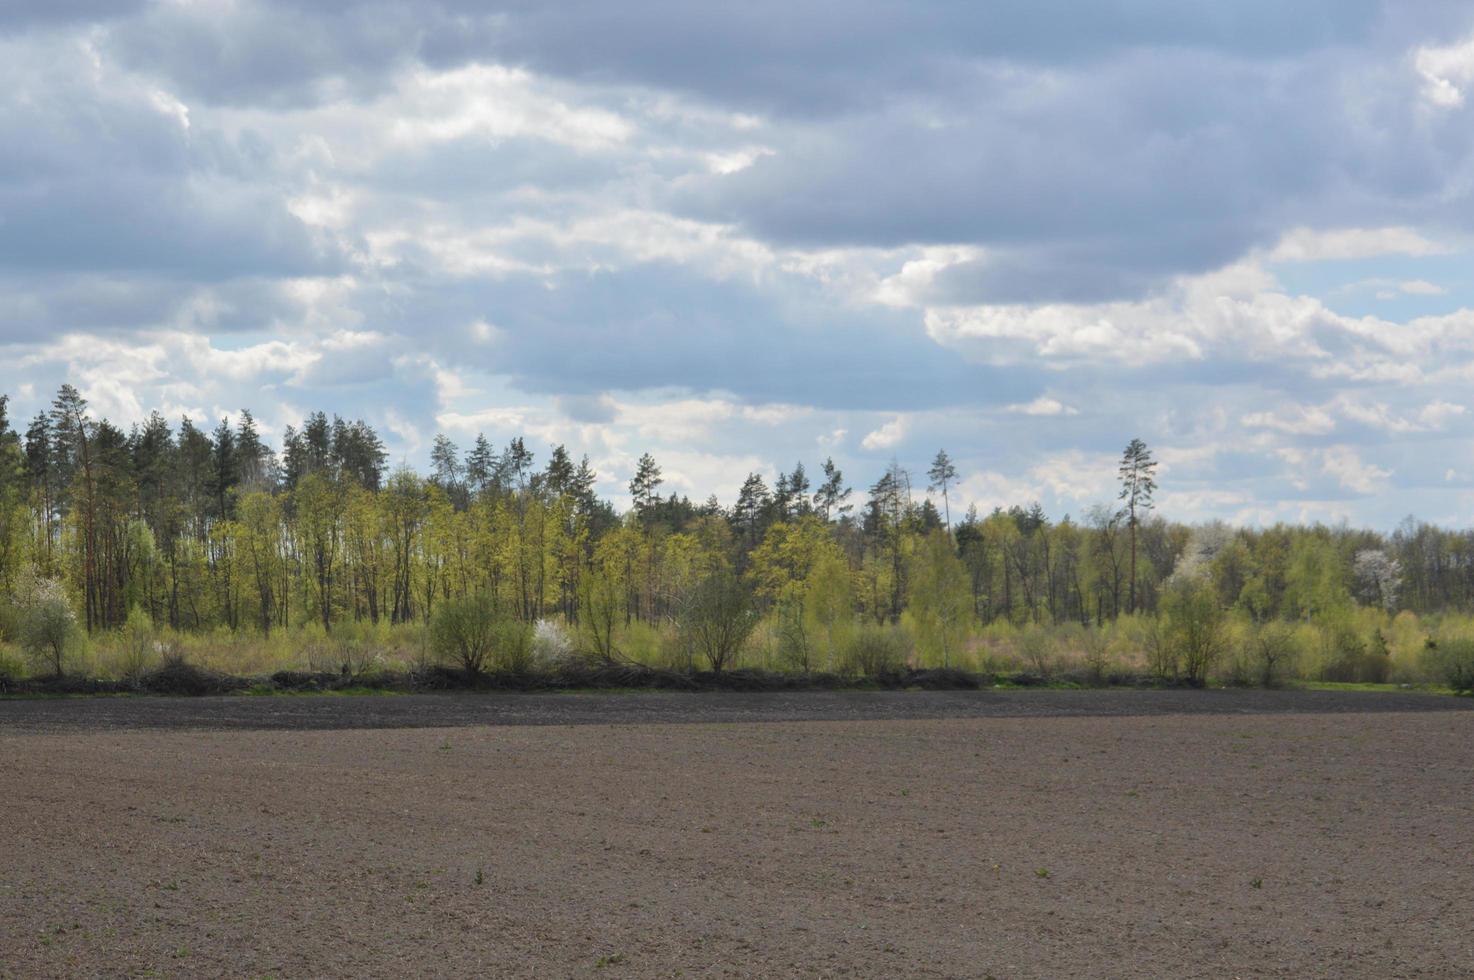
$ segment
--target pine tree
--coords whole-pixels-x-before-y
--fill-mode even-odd
[[[236,446],[238,459],[239,479],[243,489],[256,489],[269,491],[274,489],[277,476],[275,459],[271,449],[262,440],[252,413],[248,410],[242,409],[236,435]]]
[[[761,475],[757,473],[750,473],[742,485],[731,515],[734,528],[747,548],[755,547],[762,537],[773,509],[773,500]]]
[[[658,501],[657,488],[663,481],[660,468],[653,457],[648,453],[644,453],[638,462],[636,472],[629,485],[629,491],[635,511],[643,520]]]
[[[840,517],[852,510],[853,505],[846,502],[851,494],[850,488],[844,486],[843,474],[836,466],[831,458],[827,458],[823,466],[824,480],[813,496],[815,507],[825,521]]]
[[[491,484],[496,463],[491,445],[484,435],[478,433],[473,447],[467,454],[465,465],[466,480],[471,490],[478,494],[484,493]]]
[[[599,502],[594,492],[597,476],[590,463],[588,456],[584,455],[581,459],[579,466],[572,479],[570,486],[570,492],[577,504],[579,511],[586,516],[592,513]]]
[[[516,437],[510,441],[503,455],[503,468],[511,483],[515,484],[520,491],[526,488],[527,476],[530,471],[534,458],[534,454],[526,448],[522,437]]]
[[[1118,498],[1126,503],[1121,511],[1127,519],[1130,536],[1130,569],[1128,610],[1133,612],[1137,611],[1137,533],[1141,512],[1148,511],[1153,507],[1153,494],[1156,489],[1154,474],[1157,465],[1145,443],[1138,438],[1133,438],[1125,449],[1118,471],[1122,487]]]
[[[955,466],[948,456],[945,450],[939,449],[928,472],[931,483],[928,488],[929,492],[941,491],[944,501],[944,508],[947,531],[951,531],[950,520],[949,487],[957,480],[957,471]]]
[[[444,489],[449,489],[459,483],[462,470],[458,447],[445,434],[437,434],[434,440],[430,456],[432,472],[432,479]]]
[[[234,433],[226,419],[222,419],[213,434],[211,442],[211,459],[208,486],[214,505],[214,515],[220,519],[230,519],[233,509],[230,499],[231,492],[240,481],[238,450]]]
[[[788,488],[791,495],[795,516],[804,516],[812,512],[812,506],[809,496],[811,485],[802,462],[798,462],[788,478]]]
[[[56,517],[54,455],[51,421],[47,413],[39,413],[27,428],[24,445],[25,469],[39,511],[44,557],[43,576],[49,576],[53,564],[55,539],[54,522]]]
[[[549,493],[556,498],[568,494],[573,484],[576,470],[565,447],[560,444],[553,449],[544,473],[544,483]]]

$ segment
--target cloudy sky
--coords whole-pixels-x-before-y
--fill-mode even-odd
[[[1162,459],[1160,510],[1178,519],[1354,521],[1389,528],[1406,514],[1466,525],[1474,510],[1474,12],[1465,0],[1166,0],[841,3],[750,0],[721,6],[677,0],[386,3],[351,0],[7,0],[0,8],[0,384],[25,418],[70,379],[103,415],[127,424],[155,409],[210,420],[250,407],[272,434],[318,408],[375,423],[398,459],[421,465],[437,430],[466,447],[477,434],[588,453],[616,499],[643,450],[662,462],[670,490],[731,500],[746,473],[835,458],[860,488],[893,458],[917,471],[944,445],[964,475],[961,496],[984,507],[1038,499],[1055,515],[1111,498],[1115,460],[1128,438],[1142,436]]]

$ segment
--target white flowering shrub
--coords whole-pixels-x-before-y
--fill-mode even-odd
[[[532,664],[539,669],[553,668],[563,663],[572,657],[574,648],[573,639],[563,625],[555,620],[541,619],[535,624],[532,643]]]

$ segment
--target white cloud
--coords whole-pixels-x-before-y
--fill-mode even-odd
[[[1027,403],[1009,405],[1003,410],[1009,413],[1040,417],[1071,416],[1078,414],[1078,410],[1051,397],[1042,396]]]
[[[1465,414],[1466,406],[1441,400],[1428,403],[1419,413],[1418,420],[1427,429],[1441,429],[1450,421]]]
[[[1444,253],[1449,249],[1429,239],[1413,228],[1402,226],[1375,228],[1350,228],[1319,230],[1303,227],[1293,229],[1282,236],[1278,244],[1264,256],[1268,261],[1303,262],[1373,258],[1390,255],[1425,256]]]
[[[897,272],[880,280],[875,286],[871,298],[882,305],[897,307],[910,307],[923,305],[927,294],[940,274],[954,266],[980,260],[985,254],[982,249],[970,246],[934,246],[921,248],[919,257],[906,260]]]
[[[450,141],[473,135],[495,140],[516,137],[535,137],[586,151],[600,151],[628,140],[634,128],[617,114],[601,108],[569,105],[527,72],[495,65],[477,65],[445,72],[416,71],[390,101],[375,107],[373,113],[389,120],[389,130],[395,141],[419,148],[428,141]]]
[[[1240,421],[1248,428],[1270,429],[1291,435],[1316,435],[1328,433],[1335,428],[1335,420],[1330,414],[1321,408],[1301,406],[1290,406],[1273,412],[1265,411],[1246,414]]]
[[[1331,446],[1321,452],[1321,471],[1337,480],[1342,487],[1353,492],[1363,494],[1372,494],[1382,490],[1393,471],[1363,461],[1355,448],[1345,445]]]
[[[1318,329],[1343,322],[1314,298],[1288,295],[1279,289],[1274,279],[1255,263],[1241,263],[1210,274],[1180,278],[1161,294],[1136,302],[952,307],[929,307],[924,318],[928,332],[937,343],[964,348],[991,363],[1008,363],[1032,356],[1061,361],[1092,359],[1146,363],[1203,359],[1220,352],[1236,358],[1328,358],[1315,336]]]
[[[1465,98],[1464,88],[1474,77],[1474,36],[1456,44],[1445,46],[1427,46],[1418,48],[1414,54],[1414,66],[1423,79],[1422,96],[1431,105],[1441,108],[1461,107]]]
[[[893,448],[900,443],[907,433],[908,421],[903,415],[898,415],[867,434],[862,440],[861,445],[865,450],[876,450]]]
[[[1401,292],[1410,295],[1417,295],[1434,296],[1447,294],[1447,289],[1434,283],[1423,280],[1405,280],[1398,283]]]

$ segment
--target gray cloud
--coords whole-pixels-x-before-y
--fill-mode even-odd
[[[11,95],[0,103],[0,259],[9,270],[108,272],[144,271],[211,280],[247,275],[321,274],[339,266],[335,247],[315,239],[290,211],[253,141],[191,132],[187,110],[159,92],[102,75],[76,44],[46,40],[30,48],[15,42],[0,49],[13,56],[0,74]]]
[[[417,336],[453,363],[513,377],[526,391],[586,397],[606,391],[672,388],[731,392],[744,400],[897,411],[964,403],[1006,403],[1033,391],[1032,372],[972,365],[931,343],[913,320],[894,313],[840,313],[824,308],[814,296],[776,294],[732,283],[716,283],[678,268],[653,263],[617,272],[559,275],[553,280],[521,276],[493,282],[425,284],[420,301],[407,308],[376,303],[372,290],[361,297],[363,321]],[[465,327],[477,320],[496,324],[498,334],[485,345],[471,341]]]
[[[75,22],[94,23],[126,18],[144,7],[146,0],[8,0],[0,10],[0,33],[37,28],[48,28]]]
[[[1181,300],[1180,277],[1219,270],[1295,228],[1409,226],[1430,237],[1471,230],[1469,108],[1426,106],[1411,50],[1463,40],[1474,27],[1467,3],[1375,0],[1260,0],[1214,5],[1153,0],[839,4],[521,3],[244,0],[226,5],[18,1],[0,13],[0,342],[27,365],[0,388],[80,380],[120,417],[149,401],[209,413],[249,405],[274,427],[316,407],[371,419],[403,454],[418,453],[444,410],[552,435],[572,430],[615,464],[661,428],[617,407],[676,398],[797,407],[754,416],[726,405],[699,441],[706,473],[780,453],[813,461],[832,450],[860,483],[876,458],[931,453],[940,439],[986,484],[1078,510],[1080,474],[1134,433],[1179,454],[1172,479],[1218,508],[1374,507],[1364,489],[1385,477],[1433,516],[1474,477],[1454,476],[1473,418],[1440,408],[1437,425],[1419,421],[1433,399],[1460,403],[1461,378],[1431,376],[1469,361],[1465,326],[1401,347],[1422,328],[1389,321],[1386,339],[1321,310],[1256,306],[1244,288]],[[1089,304],[1151,300],[1018,323],[926,330],[926,314],[985,304]],[[1093,328],[1116,343],[1180,345],[1137,366],[1088,336]],[[905,277],[935,259],[926,246],[963,246],[926,276]],[[1020,407],[1047,395],[1075,411],[1028,415]],[[889,424],[897,441],[862,451],[863,436]],[[1419,386],[1385,373],[1409,367],[1426,375]],[[1366,368],[1351,381],[1326,366]],[[1278,426],[1244,418],[1282,411]]]

